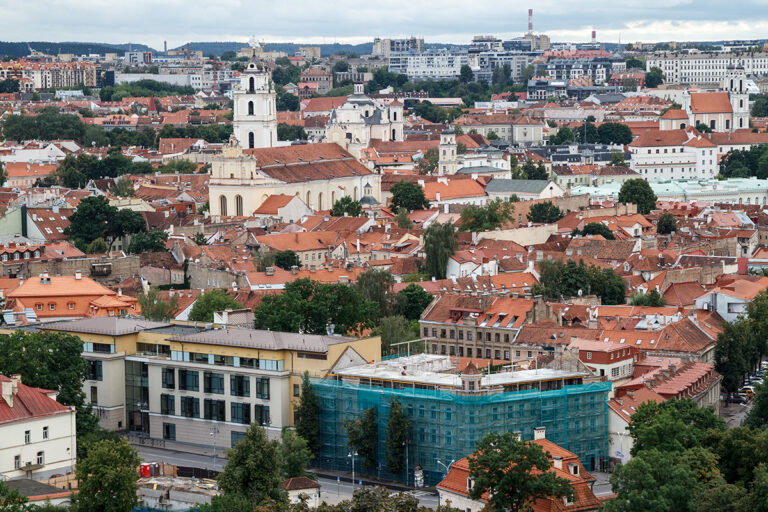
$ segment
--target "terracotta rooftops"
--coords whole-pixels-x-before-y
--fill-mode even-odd
[[[21,381],[20,376],[8,377],[0,374],[0,384],[3,388],[3,399],[0,399],[0,424],[33,419],[57,414],[68,413],[72,411],[71,407],[58,403],[55,399],[55,391],[46,390],[25,385]]]
[[[694,114],[715,113],[732,113],[732,106],[729,99],[728,93],[724,92],[711,92],[707,93],[690,93],[691,106],[691,110]]]
[[[272,148],[247,149],[242,152],[256,161],[260,171],[275,179],[288,183],[295,183],[318,180],[324,180],[342,177],[372,175],[371,171],[355,160],[353,156],[335,143],[323,143],[319,144],[300,145]]]

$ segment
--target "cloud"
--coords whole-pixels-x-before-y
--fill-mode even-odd
[[[172,48],[188,41],[245,41],[252,35],[268,42],[366,42],[377,36],[417,35],[431,42],[467,43],[474,34],[491,34],[507,38],[521,35],[527,28],[527,8],[534,7],[534,29],[559,41],[585,41],[595,29],[601,41],[632,41],[703,40],[765,37],[768,20],[767,0],[742,0],[726,5],[720,0],[626,0],[610,3],[594,0],[571,2],[552,0],[524,3],[489,0],[393,0],[377,3],[343,0],[329,2],[288,0],[217,0],[213,2],[198,0],[112,0],[27,0],[22,4],[0,3],[0,17],[3,21],[2,39],[8,41],[44,40],[49,41],[138,42],[160,48],[165,39]]]

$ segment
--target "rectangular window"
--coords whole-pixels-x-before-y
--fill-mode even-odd
[[[254,422],[262,426],[266,426],[270,425],[271,420],[269,406],[261,405],[254,405]]]
[[[161,394],[160,396],[161,414],[168,415],[175,415],[175,396],[166,394]]]
[[[102,361],[98,360],[85,360],[88,366],[87,379],[90,380],[103,381]]]
[[[223,400],[216,400],[204,399],[204,419],[212,420],[217,421],[226,421],[225,414],[225,410],[226,402]]]
[[[231,405],[231,421],[235,423],[246,424],[251,424],[250,404],[246,403],[237,403],[233,402]]]
[[[36,461],[38,465],[43,465],[44,463],[44,452],[42,451],[38,451],[37,454]]]
[[[250,397],[250,376],[234,375],[230,375],[230,393],[232,396],[245,397]]]
[[[240,432],[232,431],[231,434],[231,448],[235,448],[236,444],[245,437],[245,433],[244,432]]]
[[[220,394],[224,394],[224,381],[223,374],[217,373],[208,372],[204,372],[204,393]]]
[[[15,455],[14,458],[14,469],[19,469],[21,466],[21,455]]]
[[[294,384],[293,387],[293,396],[295,397],[299,397],[300,395],[300,385],[298,384]]]
[[[467,331],[467,339],[468,341],[472,341],[473,338],[472,331]]]
[[[163,439],[170,440],[176,440],[176,425],[172,423],[163,423]]]
[[[24,438],[25,444],[29,444],[31,441],[31,432],[30,430],[26,430],[24,434]]]
[[[44,426],[42,432],[42,438],[45,440],[49,439],[49,430],[48,426]]]
[[[199,418],[200,416],[199,399],[192,397],[181,397],[181,415],[185,417],[192,418]]]
[[[199,391],[199,372],[191,370],[185,370],[179,369],[179,389],[189,391]]]
[[[98,403],[98,390],[97,386],[91,386],[90,391],[90,400],[91,404],[97,405]]]
[[[270,396],[270,382],[269,378],[256,378],[256,397],[260,399],[269,400]]]
[[[162,368],[162,387],[166,389],[175,389],[175,368]]]

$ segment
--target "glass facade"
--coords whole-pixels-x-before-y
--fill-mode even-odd
[[[378,410],[379,459],[385,469],[386,433],[391,397],[396,397],[411,421],[409,445],[409,479],[413,476],[413,466],[422,465],[426,485],[433,485],[441,481],[444,470],[438,463],[460,458],[474,452],[475,444],[488,432],[519,431],[525,441],[533,439],[533,428],[545,426],[547,439],[578,455],[588,469],[594,468],[600,459],[608,456],[607,395],[611,388],[611,382],[571,385],[548,391],[535,389],[484,394],[458,394],[451,391],[420,389],[397,389],[356,385],[330,380],[317,380],[312,383],[321,401],[320,420],[320,434],[322,445],[316,460],[321,467],[349,471],[348,444],[344,422],[355,418],[371,406]],[[403,481],[404,475],[390,475],[382,468],[382,477]]]
[[[126,360],[125,367],[126,413],[127,411],[128,430],[149,435],[149,401],[148,378],[148,367],[147,363],[138,361]]]

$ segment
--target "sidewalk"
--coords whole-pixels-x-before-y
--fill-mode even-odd
[[[356,474],[355,479],[357,482],[362,481],[364,486],[381,486],[393,490],[401,492],[412,491],[416,491],[437,494],[436,487],[420,487],[422,488],[411,487],[401,482],[382,479],[380,480],[369,475],[360,475]],[[343,482],[352,482],[351,473],[343,471],[339,471],[322,468],[307,467],[307,470],[321,477],[335,480],[338,478]]]

